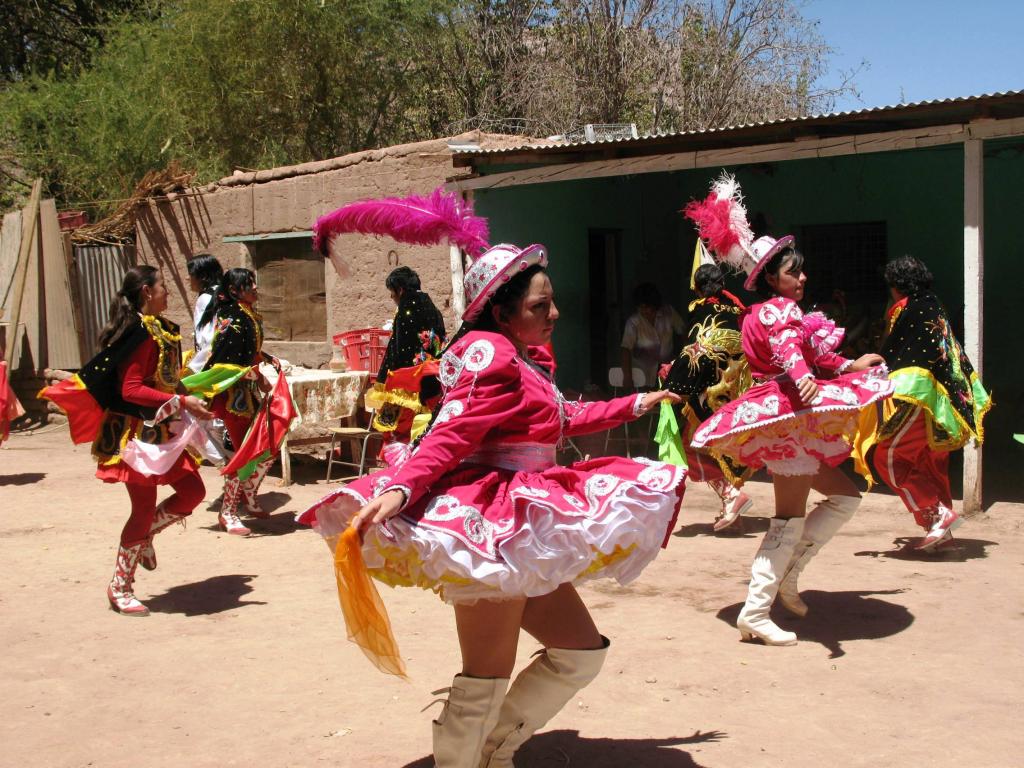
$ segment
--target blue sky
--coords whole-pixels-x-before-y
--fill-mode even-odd
[[[837,100],[836,111],[850,110],[901,103],[1012,90],[1024,90],[1024,0],[807,0],[801,9],[805,18],[819,21],[819,32],[835,51],[826,84],[838,82],[837,70],[852,70],[864,59],[868,64],[854,77],[861,96],[844,96]]]

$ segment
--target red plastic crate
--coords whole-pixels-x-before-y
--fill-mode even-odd
[[[85,211],[63,211],[58,213],[58,220],[60,231],[72,231],[87,224],[88,222],[88,217]]]
[[[379,329],[360,329],[337,334],[332,337],[334,344],[341,347],[345,355],[349,370],[377,372],[384,359],[385,352],[392,332]]]

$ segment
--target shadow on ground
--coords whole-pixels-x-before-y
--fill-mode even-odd
[[[252,575],[231,574],[211,577],[204,580],[172,587],[163,594],[143,599],[147,607],[154,613],[182,614],[186,616],[210,615],[249,605],[265,605],[264,601],[245,600],[241,599],[254,590],[250,583],[256,577]]]
[[[796,633],[800,642],[817,642],[829,650],[831,659],[846,655],[841,643],[846,641],[883,638],[902,632],[913,623],[914,617],[906,607],[871,596],[900,594],[903,590],[826,592],[810,590],[801,592],[801,596],[809,608],[808,616],[803,619],[790,618],[777,604],[771,618],[782,628]],[[737,603],[721,609],[716,616],[733,627],[743,603]]]
[[[540,733],[529,740],[516,754],[515,764],[520,768],[563,768],[570,765],[586,766],[590,768],[622,768],[626,766],[641,766],[645,768],[702,768],[689,753],[676,747],[718,741],[726,736],[717,730],[684,737],[636,739],[590,738],[581,737],[575,730],[558,730]],[[432,768],[433,762],[431,755],[407,764],[403,768]]]
[[[893,550],[867,550],[856,552],[854,556],[867,557],[878,557],[908,561],[925,562],[961,562],[973,559],[983,559],[988,557],[987,548],[999,543],[985,540],[956,538],[933,551],[921,551],[914,548],[920,539],[916,537],[899,537],[893,540]]]
[[[272,536],[286,535],[307,527],[296,523],[294,519],[297,509],[287,509],[264,518],[256,518],[244,513],[240,513],[241,522],[252,531],[251,537]],[[266,512],[271,513],[275,510],[286,506],[291,500],[290,494],[274,491],[259,494],[259,503]],[[202,527],[209,531],[222,532],[218,519],[220,504],[219,498],[206,507],[206,511],[214,513]]]
[[[252,530],[252,537],[265,536],[277,536],[290,534],[298,530],[309,530],[309,527],[295,522],[295,511],[284,511],[263,519],[244,517],[243,522]],[[264,502],[261,496],[261,505]]]
[[[40,481],[46,477],[46,473],[31,472],[29,473],[22,473],[11,475],[0,475],[0,486],[18,486],[32,484]]]
[[[714,521],[684,524],[673,533],[673,537],[690,538],[703,535],[731,538],[755,538],[766,532],[769,526],[770,518],[762,517],[741,517],[738,521],[728,528],[718,532],[713,531]]]

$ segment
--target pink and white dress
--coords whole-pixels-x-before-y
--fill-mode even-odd
[[[623,584],[633,581],[666,543],[683,497],[686,469],[658,462],[609,457],[563,466],[555,465],[555,448],[562,438],[605,430],[636,418],[640,398],[631,395],[604,402],[567,402],[539,364],[549,357],[543,348],[531,348],[529,360],[521,358],[512,344],[501,334],[471,331],[442,357],[439,374],[445,394],[433,425],[417,447],[401,464],[360,479],[323,498],[297,519],[314,527],[332,548],[361,505],[387,490],[400,489],[407,495],[401,514],[370,529],[364,539],[363,556],[372,575],[386,584],[423,587],[438,592],[448,603],[550,594],[563,583],[610,576]]]
[[[859,372],[845,372],[853,361],[836,354],[845,332],[820,312],[804,315],[794,300],[777,297],[751,307],[741,322],[742,344],[756,385],[739,398],[728,403],[695,430],[692,445],[732,459],[750,467],[766,467],[776,475],[816,475],[821,462],[835,467],[850,455],[861,409],[890,396],[894,388],[883,365]],[[795,384],[805,377],[813,377],[820,392],[810,406],[803,404]]]

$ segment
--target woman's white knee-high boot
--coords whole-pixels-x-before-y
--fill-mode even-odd
[[[753,561],[747,598],[737,620],[737,626],[743,639],[748,640],[756,637],[769,645],[792,645],[796,643],[796,635],[780,628],[770,619],[769,614],[783,576],[801,536],[804,523],[804,518],[773,518]]]
[[[478,768],[513,768],[513,757],[519,747],[561,710],[570,699],[597,676],[604,662],[610,641],[603,637],[603,648],[588,650],[578,650],[549,648],[539,654],[516,678],[509,689],[497,722],[486,741]]]
[[[799,596],[798,577],[807,564],[855,513],[861,501],[861,497],[841,496],[830,496],[818,503],[806,518],[801,539],[794,552],[791,560],[780,585],[778,596],[779,601],[788,612],[796,616],[802,617],[807,615],[808,607]]]
[[[441,714],[433,723],[433,748],[435,768],[477,768],[487,736],[495,727],[509,682],[508,678],[478,678],[456,675],[449,689],[443,689],[434,693],[448,692],[448,696]]]

